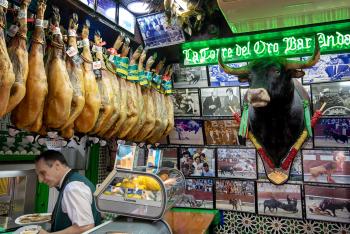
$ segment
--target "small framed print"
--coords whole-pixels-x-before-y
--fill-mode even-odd
[[[320,118],[314,128],[314,147],[345,147],[349,146],[350,128],[350,117],[326,117],[324,118]]]
[[[224,148],[217,148],[217,163],[218,177],[231,178],[253,179],[257,179],[256,158],[256,150],[252,149]]]
[[[345,150],[337,149],[333,150],[319,149],[312,149],[308,150],[302,150],[303,159],[304,182],[326,183],[331,184],[350,184],[350,154],[349,149]]]
[[[240,104],[239,87],[227,87],[223,88],[201,88],[201,96],[202,112],[203,116],[232,116],[232,112],[230,108],[237,112],[240,112]]]
[[[186,189],[185,193],[177,204],[176,207],[181,207],[200,208],[213,209],[213,179],[186,179]]]
[[[328,187],[324,186],[304,185],[305,195],[306,217],[308,219],[337,222],[350,223],[350,187]]]
[[[134,168],[135,160],[135,156],[139,153],[137,152],[138,148],[137,146],[125,145],[119,144],[118,146],[116,158],[114,168],[116,169],[118,168],[123,169],[127,169],[131,170]]]
[[[176,148],[162,148],[163,152],[162,168],[163,167],[174,168],[178,168],[178,149]]]
[[[170,144],[174,144],[193,145],[204,145],[203,132],[203,123],[201,120],[175,119],[175,126],[169,135],[169,140]]]
[[[225,210],[229,210],[246,212],[255,213],[255,185],[254,181],[243,181],[224,179],[216,179],[216,209]]]
[[[302,219],[303,215],[301,197],[301,185],[293,184],[275,185],[271,183],[257,182],[257,193],[258,215],[264,215],[275,216]]]
[[[174,64],[173,67],[174,72],[173,74],[174,88],[181,88],[208,87],[207,66],[185,67],[179,64]]]
[[[187,177],[192,176],[215,177],[215,160],[214,149],[206,148],[180,148],[180,169],[186,178]]]
[[[208,66],[210,81],[210,86],[214,87],[227,86],[247,86],[248,82],[241,83],[238,79],[238,76],[225,73],[222,68],[218,65],[212,65]],[[236,68],[241,67],[247,65],[246,61],[241,63],[237,63],[227,64],[228,66]]]
[[[237,122],[233,120],[208,120],[204,122],[205,126],[205,131],[206,141],[208,145],[238,145],[238,130],[239,126]]]
[[[199,93],[199,89],[177,89],[175,90],[174,99],[174,115],[177,116],[200,116],[200,108]]]
[[[346,81],[342,82],[334,82],[330,83],[312,84],[312,94],[313,106],[314,112],[320,108],[325,103],[325,107],[323,110],[323,116],[350,116],[350,81]]]

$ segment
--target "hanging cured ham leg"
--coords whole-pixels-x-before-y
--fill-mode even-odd
[[[13,71],[13,67],[7,50],[5,39],[6,16],[7,8],[7,1],[4,1],[4,5],[0,5],[0,72],[0,119],[6,112],[10,96],[10,92],[13,85],[15,81],[15,75]]]
[[[29,69],[28,64],[28,54],[26,45],[27,25],[27,10],[31,0],[24,0],[21,4],[19,12],[17,17],[17,21],[19,24],[19,29],[16,35],[12,39],[8,48],[8,52],[13,66],[13,70],[15,75],[15,82],[11,89],[9,101],[6,112],[11,112],[20,102],[24,98],[26,90],[26,83]]]
[[[16,108],[11,112],[11,121],[17,128],[26,129],[30,131],[37,132],[41,129],[42,125],[43,113],[44,105],[48,90],[47,77],[45,72],[43,59],[44,55],[44,51],[45,37],[43,24],[43,20],[46,8],[45,1],[38,1],[36,24],[33,35],[31,49],[30,48],[28,63],[30,64],[26,86],[26,92],[24,98]]]
[[[164,96],[165,102],[165,108],[167,111],[168,124],[167,127],[164,132],[162,138],[168,135],[174,127],[174,107],[172,98],[170,95],[166,95]],[[170,80],[172,76],[173,71],[169,64],[164,75],[168,79]]]

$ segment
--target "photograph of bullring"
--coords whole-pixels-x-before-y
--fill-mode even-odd
[[[254,181],[239,181],[223,179],[219,179],[221,180],[216,180],[216,209],[225,210],[231,210],[238,211],[255,213],[255,188]]]
[[[271,183],[258,182],[257,185],[258,212],[258,214],[263,215],[275,216],[295,218],[303,218],[302,206],[301,199],[301,185],[293,184],[275,185]]]
[[[325,221],[340,222],[350,223],[350,188],[332,187],[325,187],[319,186],[305,185],[305,195],[306,217],[308,219],[321,220]]]
[[[350,184],[350,155],[349,150],[302,150],[303,158],[304,180],[306,182],[328,183],[331,184]]]
[[[186,190],[181,199],[176,205],[178,207],[202,208],[213,209],[213,179],[186,179]]]
[[[218,169],[218,177],[231,178],[236,178],[255,179],[257,178],[256,167],[256,150],[254,149],[220,148],[217,149]]]

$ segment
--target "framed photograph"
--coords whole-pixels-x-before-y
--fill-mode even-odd
[[[350,154],[349,149],[345,150],[325,150],[314,149],[310,150],[302,150],[303,159],[304,181],[307,182],[327,183],[332,184],[350,184]]]
[[[194,145],[204,145],[203,132],[203,122],[200,120],[193,120],[175,119],[175,125],[174,129],[170,132],[169,136],[169,140],[170,144],[175,144]]]
[[[338,222],[350,223],[350,218],[349,220],[350,212],[350,187],[327,187],[308,185],[304,185],[305,195],[306,217],[308,219],[327,221]]]
[[[239,87],[228,87],[224,88],[201,88],[201,92],[202,116],[232,116],[232,112],[230,106],[235,112],[240,112],[240,104]]]
[[[137,162],[139,160],[136,158],[138,155],[138,151],[137,153],[138,148],[137,146],[125,145],[120,145],[122,144],[118,145],[117,153],[114,168],[117,169],[115,168],[127,169],[132,170]]]
[[[210,81],[210,86],[214,87],[227,86],[249,86],[248,82],[243,83],[239,83],[238,76],[225,73],[219,65],[211,65],[209,66],[208,66]],[[237,63],[227,64],[228,66],[236,68],[241,67],[247,65],[246,61],[241,63]]]
[[[257,191],[258,215],[264,215],[275,216],[302,219],[303,217],[301,197],[301,185],[293,184],[275,185],[271,183],[257,182]]]
[[[217,179],[216,182],[216,209],[225,210],[229,210],[246,212],[255,213],[255,186],[254,181],[239,181],[223,179]]]
[[[321,55],[319,60],[317,64],[310,68],[305,70],[305,75],[303,78],[303,84],[335,81],[350,80],[350,54],[345,53],[343,54],[333,54]],[[307,60],[309,57],[303,57],[302,60]]]
[[[115,23],[116,21],[116,2],[113,0],[97,0],[97,6],[96,11],[102,15],[103,16]]]
[[[327,117],[325,118],[320,118],[315,127],[314,128],[314,147],[345,147],[349,146],[350,128],[350,117],[345,118],[337,117]]]
[[[248,88],[240,88],[240,92],[241,104],[242,109],[243,108],[244,100],[246,94],[248,90]]]
[[[175,168],[177,169],[178,167],[178,148],[162,148],[163,152],[163,154],[162,167]]]
[[[257,179],[256,158],[256,149],[250,149],[226,148],[218,148],[217,153],[218,177],[231,178]]]
[[[232,120],[208,120],[204,122],[205,126],[205,130],[206,140],[208,145],[238,145],[238,132],[239,124]]]
[[[182,199],[178,202],[176,206],[181,207],[200,208],[213,209],[213,179],[186,179],[186,189],[185,193],[182,197]]]
[[[206,66],[189,67],[185,67],[179,64],[174,64],[173,67],[173,74],[174,88],[191,88],[208,87],[207,68]]]
[[[214,149],[204,148],[181,148],[180,151],[181,152],[180,157],[180,169],[182,173],[183,173],[185,177],[194,176],[215,177],[215,160]]]
[[[118,25],[127,31],[133,34],[135,34],[136,17],[130,12],[128,10],[121,6],[119,6],[119,8]]]
[[[175,89],[174,98],[174,115],[177,116],[200,116],[200,110],[199,93],[199,89],[198,89],[192,88],[194,89]]]
[[[136,165],[135,164],[134,169],[135,167],[140,167],[145,165],[146,163],[146,150],[144,148],[138,147],[137,147],[136,151],[137,153],[135,159]]]
[[[138,17],[137,20],[142,37],[146,48],[150,49],[153,48],[164,47],[172,45],[181,43],[185,41],[183,30],[179,26],[170,24],[168,23],[167,18],[164,12],[160,13]]]
[[[323,116],[350,116],[350,81],[345,81],[343,82],[336,82],[328,83],[312,84],[312,92],[313,108],[314,112],[319,109],[320,109],[324,102],[326,105],[323,111]]]
[[[95,5],[95,0],[79,0],[79,2],[81,2],[86,5],[92,9],[94,9]]]

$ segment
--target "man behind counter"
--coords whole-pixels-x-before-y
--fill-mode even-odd
[[[52,214],[51,232],[59,234],[72,234],[84,232],[100,224],[101,220],[100,213],[97,211],[94,200],[92,195],[95,190],[94,185],[85,177],[76,172],[73,172],[68,166],[64,157],[59,151],[49,150],[44,152],[36,158],[35,163],[36,171],[39,181],[47,184],[50,188],[54,187],[60,192]],[[41,229],[40,234],[47,233],[47,232]]]

